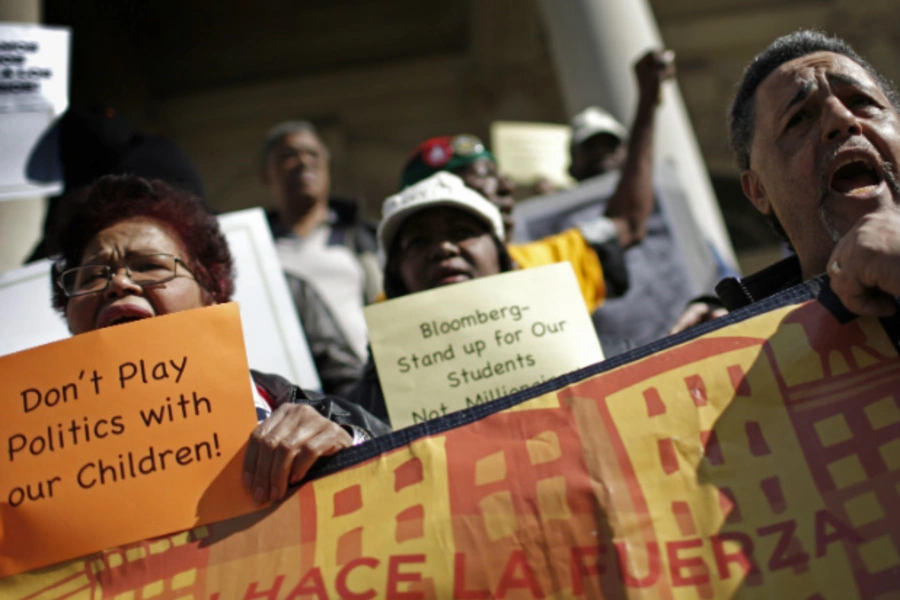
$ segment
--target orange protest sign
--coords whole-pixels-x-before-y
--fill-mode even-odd
[[[4,415],[0,423],[2,477],[0,491],[0,576],[10,575],[116,545],[246,513],[255,507],[240,483],[242,451],[256,420],[237,304],[227,304],[155,318],[78,335],[73,338],[0,358],[0,378]]]

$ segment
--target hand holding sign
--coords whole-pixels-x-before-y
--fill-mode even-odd
[[[339,425],[323,417],[312,406],[303,404],[283,404],[252,433],[244,461],[243,486],[253,494],[254,503],[261,504],[269,500],[280,500],[286,495],[288,483],[298,483],[306,474],[318,458],[331,455],[352,445],[353,441],[349,434]]]

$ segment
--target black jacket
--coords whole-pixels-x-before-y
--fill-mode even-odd
[[[348,400],[359,406],[385,423],[390,423],[386,407],[385,400],[376,368],[370,351],[369,357],[364,368],[360,379],[347,396]]]
[[[327,305],[308,283],[295,275],[285,273],[287,283],[324,391],[327,394],[345,397],[362,375],[363,364],[351,346]]]
[[[797,256],[793,255],[774,264],[758,272],[741,279],[735,278],[725,278],[716,285],[716,292],[729,312],[764,299],[778,292],[803,282],[801,267]]]
[[[266,374],[251,370],[251,375],[255,383],[264,389],[275,401],[276,406],[286,403],[303,403],[312,406],[323,416],[336,423],[351,430],[358,428],[364,431],[370,437],[376,437],[390,433],[392,428],[370,414],[364,409],[351,402],[339,398],[301,389],[280,376],[272,374]]]

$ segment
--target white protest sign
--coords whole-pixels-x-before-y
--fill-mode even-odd
[[[271,236],[262,209],[256,208],[219,216],[221,228],[227,239],[235,262],[236,288],[232,299],[239,303],[245,343],[250,367],[265,372],[278,374],[306,389],[321,389],[321,385],[276,255]],[[69,337],[65,320],[51,308],[50,260],[44,260],[0,274],[0,356]]]
[[[409,295],[365,308],[373,356],[391,421],[396,429],[496,399],[603,360],[603,354],[570,264],[566,262],[483,278]]]
[[[0,23],[0,200],[39,196],[59,192],[62,173],[54,140],[43,140],[41,152],[35,153],[38,143],[54,121],[66,110],[68,103],[70,33],[68,29],[21,24]]]
[[[519,184],[530,185],[542,177],[555,186],[569,187],[575,182],[568,173],[569,162],[570,128],[566,125],[546,123],[496,121],[491,124],[491,146],[497,159],[498,170]]]
[[[321,384],[298,316],[280,265],[263,209],[253,208],[219,216],[219,220],[235,261],[236,287],[233,299],[241,305],[241,318],[250,367],[261,371],[279,374],[303,388],[321,390]]]

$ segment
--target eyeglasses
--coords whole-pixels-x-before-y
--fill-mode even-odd
[[[134,255],[127,258],[121,266],[101,265],[87,265],[71,268],[61,273],[57,282],[67,296],[71,297],[106,291],[113,276],[123,266],[128,277],[133,283],[142,287],[157,285],[170,281],[176,277],[179,271],[178,265],[195,279],[193,274],[182,260],[170,254],[153,254],[149,255]]]

